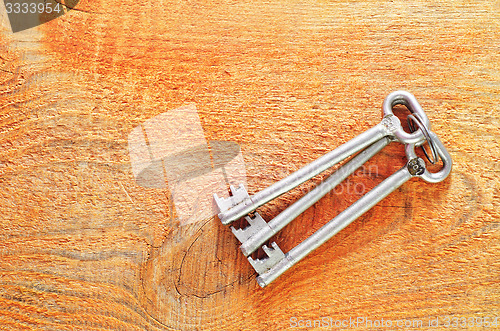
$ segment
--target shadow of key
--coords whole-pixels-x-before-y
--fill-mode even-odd
[[[163,179],[163,174],[156,173],[153,177],[156,181],[151,181],[152,171],[156,171],[161,170],[162,166],[169,170],[172,176],[176,178],[180,181],[185,181],[205,175],[216,170],[220,169],[225,179],[225,183],[229,185],[228,176],[226,166],[239,155],[240,151],[239,145],[233,142],[227,141],[219,141],[209,140],[208,144],[198,145],[174,154],[161,160],[156,161],[152,170],[146,169],[138,175],[136,180],[139,185],[146,187],[154,187],[160,183],[156,180],[160,174]]]

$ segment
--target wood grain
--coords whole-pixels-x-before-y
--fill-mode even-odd
[[[348,318],[423,319],[447,315],[471,317],[499,316],[499,204],[500,5],[499,1],[389,2],[292,1],[122,1],[118,3],[82,0],[74,11],[44,25],[12,35],[3,10],[0,51],[0,330],[278,330],[290,328],[290,319]],[[455,162],[451,176],[439,185],[411,180],[271,285],[262,290],[230,231],[214,218],[182,226],[170,210],[169,191],[137,186],[131,170],[126,138],[133,128],[156,115],[189,103],[196,104],[207,140],[235,141],[242,147],[250,193],[256,192],[379,122],[383,98],[395,89],[406,89],[416,96]],[[276,241],[287,250],[306,237],[361,195],[346,189],[329,194],[279,234]],[[348,182],[370,189],[404,163],[402,147],[394,143],[369,163],[377,171],[358,173]],[[262,215],[268,220],[302,195],[300,188],[261,208]]]

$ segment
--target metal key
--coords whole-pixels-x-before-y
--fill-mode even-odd
[[[433,161],[426,155],[431,163],[435,163],[437,154],[430,132],[430,124],[425,114],[413,96],[406,92],[398,91],[390,94],[384,101],[383,108],[385,116],[382,122],[378,126],[385,127],[384,136],[357,155],[341,167],[326,180],[268,223],[266,223],[258,213],[254,213],[254,217],[246,216],[249,226],[243,229],[232,228],[234,235],[243,243],[241,248],[246,256],[258,248],[278,231],[316,202],[390,142],[395,139],[413,146],[422,144],[427,140],[433,154]],[[273,195],[285,185],[290,185],[294,181],[300,183],[307,180],[322,171],[320,167],[326,167],[334,165],[334,160],[344,158],[354,154],[357,150],[346,150],[345,147],[357,141],[362,144],[361,148],[378,133],[377,126],[317,160],[288,177],[255,195],[250,197],[243,186],[237,189],[231,186],[232,196],[225,199],[213,195],[220,210],[219,217],[223,217],[223,213],[230,211],[234,212],[245,208],[251,211],[252,205],[257,205],[256,201],[261,201],[263,194],[267,191],[271,194],[271,198],[265,197],[267,201],[273,199]],[[274,275],[267,284],[282,273],[277,272],[278,266],[289,265],[282,272],[302,258],[296,259],[294,263],[283,262],[294,258],[307,243],[307,241],[295,248],[285,255],[277,245],[273,242],[270,247],[262,246],[267,258],[255,260],[247,258],[257,272],[264,277],[261,285],[266,284],[265,275]],[[412,133],[408,134],[402,128],[399,121],[392,113],[392,108],[397,104],[405,104],[413,114],[407,117]],[[307,175],[308,168],[314,173],[310,177],[302,178],[297,174]],[[415,132],[414,124],[418,125],[419,131]]]
[[[246,257],[259,248],[264,243],[289,223],[300,215],[353,173],[366,162],[389,144],[391,140],[386,136],[361,152],[350,160],[317,186],[278,215],[267,223],[261,217],[257,212],[254,213],[257,223],[254,219],[246,218],[250,225],[243,229],[236,229],[232,226],[232,231],[242,244],[240,247]]]
[[[228,224],[248,214],[269,201],[274,199],[319,174],[352,155],[364,149],[385,137],[397,140],[404,144],[417,143],[422,143],[425,139],[423,132],[419,130],[412,133],[405,132],[399,120],[393,113],[392,108],[398,104],[403,104],[413,113],[420,118],[425,126],[430,128],[430,123],[426,115],[413,95],[404,91],[396,91],[387,96],[383,104],[383,110],[384,116],[381,122],[330,152],[326,154],[281,180],[250,197],[242,185],[237,189],[231,188],[232,196],[228,198],[220,198],[214,194],[215,200],[220,209],[219,218],[223,224]]]
[[[260,286],[264,287],[270,283],[287,270],[324,243],[352,222],[374,206],[392,192],[398,188],[412,177],[419,177],[428,182],[433,183],[439,182],[445,179],[451,171],[452,163],[451,157],[437,136],[432,132],[427,129],[427,136],[431,139],[439,155],[443,162],[443,167],[438,173],[431,173],[426,169],[424,161],[416,155],[414,150],[415,144],[407,144],[405,149],[408,161],[406,165],[363,196],[357,201],[334,218],[305,240],[285,254],[282,253],[278,246],[274,244],[274,249],[271,253],[272,263],[267,263],[258,259],[254,260],[250,257],[248,258],[250,263],[254,266],[258,264],[266,264],[266,268],[264,272],[260,272],[257,281]],[[281,259],[277,262],[277,256],[281,256]]]
[[[294,219],[318,201],[325,195],[339,184],[387,145],[392,140],[388,137],[383,138],[361,152],[348,162],[315,188],[267,223],[262,219],[258,213],[254,213],[259,222],[249,222],[250,226],[243,229],[237,229],[232,228],[234,235],[239,239],[242,244],[240,247],[245,256],[249,255],[259,248],[263,244]],[[418,113],[409,115],[407,119],[410,128],[412,132],[417,130],[414,124],[418,124],[418,129],[422,130],[425,138],[421,142],[427,140],[433,154],[432,161],[424,148],[423,151],[430,162],[434,164],[437,160],[437,153],[428,132],[431,127],[426,125]]]
[[[355,157],[340,168],[324,182],[290,206],[268,223],[266,223],[258,213],[254,213],[254,218],[247,216],[245,217],[250,225],[243,229],[236,229],[232,227],[233,233],[242,244],[240,248],[246,257],[257,249],[266,241],[279,231],[290,222],[315,203],[351,174],[358,168],[387,145],[391,140],[393,136],[386,136],[361,152]],[[407,92],[395,92],[388,96],[385,101],[383,108],[385,114],[391,116],[393,105],[400,103],[406,104],[412,109],[416,109],[414,115],[421,119],[424,126],[425,124],[426,115],[420,115],[423,111],[416,100]],[[241,202],[244,205],[251,204],[251,199],[243,186],[238,189],[231,187],[233,196],[228,199],[220,199],[215,195],[216,201],[222,211],[227,210]],[[409,140],[404,131],[401,140]],[[422,136],[421,142],[426,141]]]

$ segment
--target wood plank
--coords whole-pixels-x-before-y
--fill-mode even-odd
[[[0,51],[0,223],[0,329],[99,330],[274,330],[290,328],[295,320],[346,319],[422,320],[424,324],[437,317],[494,317],[499,315],[499,190],[500,6],[498,2],[468,1],[429,2],[321,1],[167,1],[141,2],[124,0],[112,7],[109,2],[81,0],[76,10],[41,26],[13,34],[3,11]],[[133,177],[127,139],[133,129],[155,116],[187,104],[196,105],[206,140],[231,141],[241,146],[251,195],[374,125],[381,119],[380,107],[385,95],[396,89],[406,89],[417,97],[455,162],[451,176],[439,185],[413,179],[264,290],[258,287],[253,270],[241,254],[230,230],[213,217],[189,224],[181,224],[172,209],[169,190],[140,187]],[[282,231],[275,240],[288,250],[405,163],[401,146],[393,143],[343,186],[327,196]],[[261,208],[261,215],[270,220],[311,186],[294,191]]]

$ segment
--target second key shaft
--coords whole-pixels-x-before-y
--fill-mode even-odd
[[[257,277],[257,281],[262,288],[270,283],[314,250],[327,241],[352,222],[374,206],[384,198],[407,181],[413,176],[408,169],[407,165],[389,177],[350,206],[301,243],[285,254],[284,258],[271,269]],[[420,159],[419,166],[426,167],[422,160]]]
[[[244,204],[239,204],[224,212],[219,213],[219,218],[223,224],[228,224],[248,214],[264,204],[289,191],[304,182],[314,177],[354,154],[364,149],[386,136],[392,135],[397,128],[401,127],[399,119],[393,115],[386,115],[381,122],[330,152],[310,163],[288,176],[250,197],[250,201]]]
[[[259,248],[265,242],[293,220],[318,201],[360,167],[389,144],[390,138],[383,138],[361,152],[350,160],[321,183],[274,218],[268,222],[267,227],[264,227],[254,235],[243,242],[240,248],[245,256],[247,256]]]

